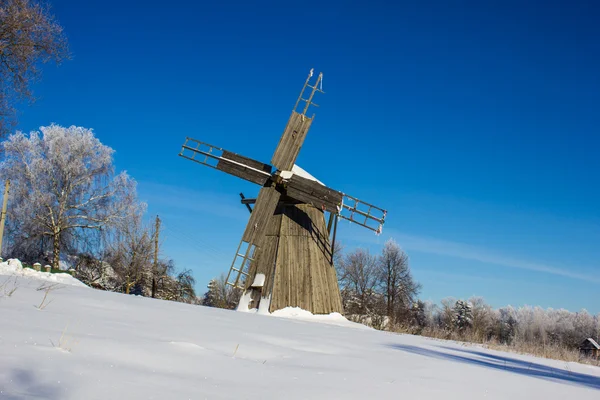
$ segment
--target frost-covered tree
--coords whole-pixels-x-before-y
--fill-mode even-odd
[[[549,332],[550,322],[547,311],[539,307],[524,306],[519,308],[516,313],[516,317],[517,321],[515,338],[519,341],[529,343],[538,343],[541,345],[545,345],[549,344]]]
[[[583,309],[574,316],[573,321],[573,327],[575,334],[573,340],[570,344],[572,346],[577,346],[581,344],[586,338],[591,338],[598,339],[598,336],[600,336],[600,330],[598,327],[599,320],[593,316],[588,313],[587,310]]]
[[[241,291],[226,284],[226,276],[223,274],[216,278],[211,280],[207,286],[208,291],[204,294],[202,304],[206,306],[219,308],[234,309],[238,302],[241,295]]]
[[[517,327],[517,323],[516,310],[511,306],[507,306],[498,310],[497,315],[495,326],[494,333],[497,339],[501,343],[510,344],[515,336]]]
[[[216,279],[211,279],[207,286],[207,291],[204,295],[203,299],[202,304],[209,307],[215,307],[219,300],[218,290],[218,284]]]
[[[473,322],[473,317],[472,306],[469,302],[461,300],[457,300],[454,307],[453,319],[453,323],[454,327],[461,331],[471,327]]]
[[[62,28],[50,13],[48,4],[33,0],[1,0],[0,5],[0,134],[6,133],[14,118],[13,104],[20,100],[34,100],[30,88],[31,84],[39,78],[39,64],[51,61],[59,63],[69,56],[67,41]]]
[[[427,326],[428,320],[426,312],[426,306],[424,302],[419,300],[414,302],[410,310],[410,325],[417,328],[417,333]]]
[[[10,136],[3,144],[5,157],[0,167],[2,178],[11,180],[11,205],[9,211],[9,221],[13,221],[19,229],[13,229],[12,245],[17,246],[21,242],[26,242],[43,237],[50,239],[53,248],[52,263],[56,269],[59,265],[61,247],[65,245],[65,240],[90,230],[98,230],[122,220],[136,201],[136,184],[125,172],[115,175],[113,163],[114,150],[100,142],[90,129],[74,126],[67,128],[56,125],[40,128],[40,132],[32,132],[28,135],[18,132]]]

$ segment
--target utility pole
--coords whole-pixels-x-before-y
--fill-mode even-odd
[[[157,287],[158,263],[158,258],[159,236],[160,224],[161,222],[158,215],[156,217],[155,235],[154,242],[154,256],[153,273],[152,288],[152,292],[151,297],[154,298],[156,297]]]
[[[6,218],[8,197],[10,185],[10,180],[7,180],[5,186],[2,209],[0,220],[0,256],[2,255],[2,246],[4,229]],[[2,258],[0,257],[0,261],[2,261]]]

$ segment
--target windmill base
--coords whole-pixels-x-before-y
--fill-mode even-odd
[[[288,204],[281,202],[268,224],[264,238],[258,245],[258,250],[255,259],[250,268],[246,286],[238,307],[242,311],[255,308],[271,312],[288,307],[298,307],[316,314],[343,313],[340,293],[335,270],[332,261],[332,254],[323,211],[306,204]]]

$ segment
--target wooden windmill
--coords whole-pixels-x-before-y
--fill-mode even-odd
[[[311,106],[318,106],[312,102],[316,92],[322,92],[322,73],[318,75],[315,85],[311,85],[313,71],[311,70],[272,158],[271,165],[204,143],[188,137],[182,147],[180,156],[236,176],[262,186],[256,199],[241,199],[251,212],[250,217],[227,276],[227,284],[244,290],[237,310],[257,309],[270,312],[287,307],[299,307],[315,314],[327,314],[333,312],[343,312],[336,274],[333,264],[333,251],[338,219],[346,219],[380,234],[386,215],[385,210],[327,187],[295,164],[302,145],[314,118],[305,115]],[[328,213],[327,223],[324,213]]]

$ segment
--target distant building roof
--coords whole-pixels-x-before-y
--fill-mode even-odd
[[[580,347],[583,347],[590,344],[596,349],[600,350],[600,346],[594,339],[590,338],[588,338],[583,341]]]

